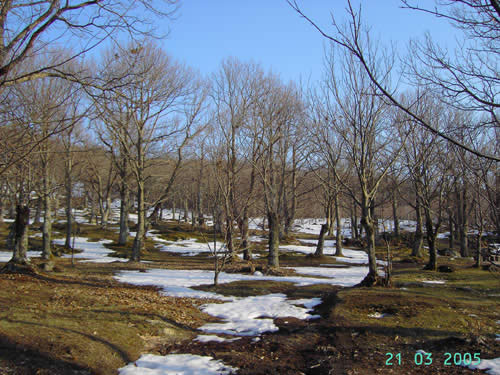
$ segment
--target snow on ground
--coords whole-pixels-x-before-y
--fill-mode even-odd
[[[191,287],[201,285],[209,285],[213,283],[213,271],[201,270],[182,270],[160,269],[150,269],[145,272],[133,271],[120,271],[114,277],[119,281],[137,285],[149,285],[161,287],[164,295],[178,297],[201,298],[212,298],[224,300],[231,300],[233,299],[219,294],[191,289]],[[359,283],[368,272],[368,267],[351,267],[343,269],[325,269],[328,271],[333,271],[328,278],[319,278],[295,276],[290,276],[284,277],[278,276],[250,275],[221,272],[219,276],[219,283],[221,284],[236,281],[254,281],[258,280],[284,282],[291,282],[298,286],[306,286],[316,284],[327,284],[347,286],[351,286]],[[335,278],[335,271],[341,271],[342,278]],[[303,268],[309,267],[299,267],[298,272]],[[342,280],[346,277],[347,281]]]
[[[9,262],[12,258],[13,252],[11,251],[8,252],[4,251],[0,251],[0,262]],[[27,257],[29,258],[36,257],[40,257],[41,255],[41,251],[28,251],[27,253]]]
[[[274,323],[273,319],[281,317],[294,317],[298,319],[309,319],[317,317],[308,313],[311,308],[320,303],[321,299],[307,300],[288,300],[286,295],[282,294],[269,294],[269,295],[245,297],[246,298],[236,298],[230,302],[222,304],[208,304],[202,307],[202,311],[225,320],[225,323],[207,323],[199,329],[211,333],[219,333],[231,335],[250,336],[255,336],[265,332],[273,332],[279,329]],[[300,304],[307,304],[310,308],[299,307]]]
[[[482,370],[486,370],[486,374],[493,375],[500,375],[500,357],[498,358],[488,360],[486,359],[481,359],[479,364],[466,364],[462,361],[462,366],[467,367],[473,370],[477,369]],[[472,361],[473,363],[476,361]]]
[[[314,245],[314,249],[316,248],[318,240],[316,239],[299,239],[299,240],[301,243],[310,244]],[[324,243],[324,247],[335,247],[336,243],[336,240],[325,240]]]
[[[168,244],[156,246],[161,251],[163,251],[175,253],[179,253],[183,255],[193,256],[202,253],[207,253],[211,252],[211,247],[213,250],[213,242],[209,243],[198,242],[194,239],[186,239],[188,240],[172,241],[164,241],[168,243]],[[216,246],[218,250],[222,248],[223,244],[222,242],[216,242]]]
[[[252,259],[256,259],[264,257],[261,254],[257,253],[252,253]],[[241,259],[245,258],[243,253],[239,253],[239,254],[236,255]]]
[[[447,282],[444,280],[421,280],[421,282],[429,284],[444,284]]]
[[[81,262],[106,263],[114,262],[115,261],[124,262],[128,261],[127,259],[107,256],[107,255],[115,252],[102,245],[112,243],[112,240],[101,240],[97,242],[89,242],[88,238],[82,237],[74,237],[74,245],[75,249],[82,250],[82,253],[75,253],[74,256],[75,258],[82,259]],[[58,245],[64,245],[65,239],[57,239],[52,242]],[[69,253],[62,256],[68,258],[73,257]]]
[[[274,323],[273,319],[280,317],[295,317],[301,319],[309,319],[318,317],[310,314],[311,310],[322,301],[318,298],[293,300],[288,300],[285,294],[273,294],[261,296],[240,297],[228,297],[209,292],[197,291],[189,287],[205,284],[211,284],[213,280],[213,272],[202,270],[181,270],[153,269],[145,272],[133,271],[120,271],[115,277],[118,281],[131,283],[137,285],[153,285],[161,287],[164,294],[178,297],[217,298],[228,302],[207,304],[200,308],[205,312],[223,319],[222,323],[209,323],[200,328],[207,333],[222,333],[238,336],[254,336],[266,332],[278,331],[278,327]],[[202,364],[200,357],[195,356],[179,357],[179,355],[157,356],[148,355],[142,357],[137,361],[119,370],[119,374],[212,374],[212,363],[210,357],[205,357]],[[303,277],[286,277],[254,275],[230,274],[220,273],[219,282],[224,283],[240,280],[260,280],[285,281],[292,282],[298,285],[307,285],[325,283],[347,283],[343,280],[311,278]],[[202,335],[197,337],[198,341],[226,340],[213,335]],[[359,282],[367,271],[366,267],[352,267],[353,272],[359,269],[365,269],[355,282]],[[225,371],[222,363],[218,363],[214,370],[218,374]]]
[[[368,257],[367,253],[363,251],[342,248],[343,256],[341,257],[335,256],[335,259],[340,262],[356,264],[368,264]],[[293,245],[283,245],[279,247],[280,251],[292,251],[307,254],[313,254],[317,248],[311,246]],[[326,255],[334,255],[336,250],[334,246],[335,246],[335,240],[325,241],[323,253]],[[381,260],[377,260],[377,264],[386,264],[386,262]]]
[[[204,285],[209,285],[213,283],[213,271],[201,270],[182,270],[160,269],[150,269],[145,272],[133,271],[121,271],[114,277],[120,281],[138,285],[153,285],[163,288],[166,295],[170,295],[182,297],[203,298],[204,296],[199,297],[193,296],[193,293],[200,293],[200,291],[188,289],[193,286]],[[236,281],[254,281],[258,280],[282,282],[291,282],[298,286],[307,286],[317,284],[325,284],[352,286],[360,282],[368,272],[368,267],[348,267],[346,268],[325,268],[324,271],[329,278],[317,278],[297,276],[269,276],[256,274],[252,275],[220,272],[218,280],[220,284]],[[209,292],[202,292],[208,294],[207,298],[217,298],[222,299],[227,298],[220,295]],[[345,282],[335,277],[340,274],[342,278],[347,277],[351,278],[351,282]],[[315,269],[315,267],[297,267],[298,272],[309,269]]]
[[[391,316],[391,314],[382,313],[378,312],[374,312],[376,313],[369,314],[368,317],[377,319],[381,319],[382,318]]]
[[[338,285],[346,287],[352,286],[357,284],[361,282],[368,272],[368,267],[354,267],[338,268],[330,267],[326,268],[318,267],[289,267],[299,274],[315,276],[322,277],[327,277],[329,281],[328,282],[329,284]]]
[[[239,369],[225,365],[222,361],[213,359],[212,357],[187,354],[173,354],[165,356],[161,356],[149,354],[144,354],[138,360],[118,370],[120,375],[214,375],[229,374]]]
[[[232,342],[240,339],[239,337],[228,339],[215,335],[198,335],[194,340],[194,341],[205,342]]]
[[[273,322],[273,318],[290,316],[302,319],[314,318],[310,313],[313,307],[321,302],[319,298],[307,300],[288,300],[284,294],[274,294],[241,298],[223,296],[219,294],[191,289],[193,286],[209,284],[213,284],[213,272],[204,270],[184,270],[152,269],[145,272],[133,271],[120,271],[115,277],[118,281],[130,283],[136,285],[153,285],[162,288],[162,293],[168,296],[198,298],[215,298],[228,302],[221,304],[208,304],[202,307],[203,311],[226,320],[222,323],[211,323],[200,328],[210,333],[223,333],[233,335],[248,335],[252,336],[277,329]],[[286,277],[257,275],[227,274],[222,272],[219,276],[219,284],[243,280],[263,280],[283,282],[291,282],[300,286],[326,283],[335,285],[350,286],[359,283],[368,272],[367,267],[327,268],[319,272],[317,267],[299,267],[294,269],[300,273],[329,277],[323,279],[319,278],[294,276]],[[260,319],[264,317],[269,319]]]

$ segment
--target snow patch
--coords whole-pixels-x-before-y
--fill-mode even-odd
[[[199,328],[206,332],[245,336],[255,336],[265,332],[273,332],[279,329],[273,322],[273,318],[286,317],[294,317],[298,319],[308,319],[316,317],[309,314],[310,308],[304,308],[296,306],[298,304],[314,306],[320,303],[316,300],[301,300],[291,301],[283,294],[268,294],[270,295],[248,297],[240,299],[236,299],[231,302],[222,304],[208,304],[202,307],[202,311],[214,316],[224,319],[227,322],[221,323],[209,323]]]
[[[500,375],[500,357],[498,358],[488,360],[486,359],[481,359],[479,364],[465,364],[463,361],[461,364],[462,366],[467,367],[472,370],[478,369],[481,370],[486,370],[486,374],[493,375]]]
[[[102,245],[107,244],[114,242],[111,240],[102,240],[95,242],[89,242],[88,238],[82,237],[74,237],[74,245],[75,249],[82,250],[82,252],[74,254],[74,258],[81,259],[85,259],[80,261],[81,262],[104,263],[108,263],[117,261],[122,262],[127,262],[128,260],[123,258],[111,257],[107,255],[115,252]],[[64,245],[65,239],[57,239],[52,242],[58,245]],[[66,254],[62,256],[66,258],[70,258],[73,256],[70,254]]]
[[[212,342],[210,341],[219,342],[232,342],[240,339],[240,337],[232,338],[233,339],[228,339],[215,335],[198,335],[194,340],[194,341],[205,342]]]
[[[0,254],[0,262],[8,262],[12,259],[13,253],[12,251],[7,252],[3,251],[1,251]],[[36,257],[40,257],[41,255],[41,251],[27,251],[27,257],[29,258]]]
[[[222,361],[213,359],[212,357],[187,354],[173,354],[165,356],[161,356],[150,354],[146,354],[141,356],[138,360],[118,370],[120,375],[210,375],[229,374],[239,369],[225,365]]]

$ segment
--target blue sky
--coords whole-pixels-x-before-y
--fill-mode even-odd
[[[261,64],[266,69],[271,69],[276,73],[280,73],[284,80],[318,80],[321,75],[325,39],[290,8],[285,0],[256,0],[252,1],[234,0],[183,0],[175,21],[169,22],[170,34],[161,44],[170,55],[205,74],[209,74],[217,69],[222,59],[231,56],[247,61],[251,60]],[[361,0],[363,18],[365,23],[371,27],[372,39],[377,39],[387,44],[393,41],[404,54],[407,41],[411,38],[421,37],[427,31],[431,32],[434,38],[443,43],[452,45],[455,35],[454,30],[445,22],[424,14],[400,8],[400,0]],[[326,30],[332,30],[329,15],[333,14],[340,23],[344,21],[346,16],[346,0],[298,0],[305,13],[313,19]],[[433,1],[427,0],[425,5],[432,5]],[[359,1],[353,1],[356,7]]]

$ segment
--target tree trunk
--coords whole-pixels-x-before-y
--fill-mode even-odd
[[[120,207],[120,225],[119,234],[118,245],[123,246],[127,243],[128,238],[129,234],[129,227],[128,223],[129,215],[129,208],[130,204],[129,199],[129,193],[127,185],[124,181],[122,184],[120,191],[120,200],[121,198]]]
[[[327,218],[328,226],[328,235],[333,236],[333,231],[334,225],[333,227],[334,218],[335,214],[334,216],[333,202],[330,201],[329,203],[328,214],[328,220]]]
[[[343,256],[342,249],[342,243],[343,239],[342,234],[342,227],[340,214],[338,198],[338,193],[335,197],[334,202],[335,211],[336,227],[336,249],[335,256]]]
[[[216,232],[217,233],[222,233],[222,215],[223,213],[221,208],[220,205],[216,207],[215,212],[215,216],[213,219],[214,225],[214,229]]]
[[[480,230],[478,230],[477,240],[476,249],[476,253],[477,257],[475,265],[476,268],[481,268],[482,262],[482,258],[481,260],[482,255],[481,248],[482,232],[481,228]]]
[[[368,198],[367,196],[363,195],[362,200],[362,205],[361,209],[362,213],[361,223],[364,229],[366,234],[367,246],[368,262],[369,272],[368,274],[361,283],[362,285],[366,286],[370,286],[375,285],[379,283],[379,276],[377,270],[375,247],[375,230],[373,220],[371,215],[373,204]]]
[[[426,236],[429,248],[429,261],[425,268],[425,269],[435,271],[437,270],[437,253],[436,244],[437,228],[438,227],[434,228],[432,220],[431,213],[429,208],[426,207],[424,208],[425,214]]]
[[[279,240],[280,230],[280,224],[278,216],[275,212],[268,212],[267,216],[268,220],[269,230],[269,249],[268,264],[270,267],[274,267],[279,268],[279,246],[280,238]]]
[[[42,161],[42,185],[43,211],[44,209],[43,216],[42,239],[42,259],[50,260],[52,256],[51,247],[51,229],[52,225],[51,220],[51,208],[50,187],[49,164],[46,153],[41,157]]]
[[[231,258],[235,258],[236,254],[235,248],[233,240],[234,226],[233,222],[232,217],[231,215],[227,215],[226,218],[225,239],[228,253],[229,253]]]
[[[40,197],[38,197],[36,205],[35,215],[33,223],[34,226],[37,226],[41,224],[41,217],[42,203],[42,198]]]
[[[423,222],[421,209],[420,202],[419,198],[417,198],[415,207],[416,221],[416,228],[413,242],[412,253],[411,255],[415,257],[422,257],[423,239]]]
[[[65,210],[66,218],[66,228],[65,243],[64,247],[67,249],[71,248],[72,226],[72,192],[71,169],[71,165],[69,160],[66,164],[65,178],[66,200]]]
[[[457,198],[457,209],[458,213],[457,217],[458,231],[458,235],[460,243],[460,253],[462,257],[469,257],[468,241],[467,237],[468,227],[467,202],[466,200],[467,196],[466,188],[464,185],[461,192],[456,185],[455,189],[455,193]]]
[[[356,239],[360,238],[359,237],[358,226],[358,220],[356,212],[356,205],[353,199],[352,205],[351,224],[351,238]]]
[[[184,215],[183,219],[186,224],[189,220],[188,209],[188,201],[186,197],[184,200]]]
[[[468,221],[467,217],[463,217],[463,221],[460,226],[459,230],[460,246],[460,253],[462,257],[467,257],[469,256],[468,239],[467,235],[468,229]]]
[[[243,258],[248,261],[252,259],[252,252],[249,243],[248,239],[249,229],[249,220],[248,215],[244,209],[243,217],[239,221],[239,228],[241,236],[241,248],[243,252]]]
[[[319,235],[315,253],[314,252],[314,256],[319,257],[323,256],[324,254],[324,241],[328,231],[329,231],[329,226],[327,223],[321,225],[320,233]]]
[[[399,239],[400,233],[399,220],[397,212],[397,208],[398,204],[397,199],[395,194],[393,194],[392,207],[393,214],[394,232],[394,236]]]
[[[25,265],[29,263],[29,259],[27,258],[28,240],[29,218],[29,206],[24,206],[18,205],[16,208],[16,216],[14,224],[14,239],[13,243],[14,247],[13,252],[13,256],[9,263],[12,263],[18,265]]]
[[[52,256],[51,245],[51,230],[52,226],[51,219],[51,211],[50,198],[49,194],[44,194],[43,202],[44,210],[43,218],[42,239],[42,258],[46,260],[50,260]]]
[[[137,213],[138,219],[137,226],[137,230],[132,249],[131,261],[139,262],[141,257],[141,252],[144,245],[145,229],[145,213],[144,190],[144,182],[138,182],[137,190],[137,204],[138,202]]]
[[[89,224],[97,223],[96,214],[95,203],[93,199],[92,199],[90,203],[90,209],[89,220]]]
[[[454,249],[455,236],[453,219],[452,218],[450,214],[448,219],[449,227],[449,248],[450,250]]]

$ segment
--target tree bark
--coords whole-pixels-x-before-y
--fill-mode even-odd
[[[424,207],[425,214],[426,236],[429,248],[429,261],[425,268],[425,269],[435,271],[437,270],[437,256],[436,241],[438,226],[434,227],[430,210],[428,207]]]
[[[52,256],[51,245],[51,227],[52,229],[51,217],[50,196],[47,194],[45,194],[43,200],[44,212],[43,217],[42,240],[42,258],[46,260],[50,260]]]
[[[137,230],[132,249],[131,261],[139,262],[141,257],[141,252],[144,245],[145,229],[145,213],[144,190],[144,182],[142,181],[138,183],[137,190],[137,213],[138,219],[137,226]]]
[[[43,216],[42,239],[42,258],[46,260],[50,260],[52,256],[51,247],[51,230],[52,226],[51,219],[51,206],[50,189],[50,185],[49,166],[47,158],[47,153],[42,156],[42,164],[43,174],[42,181],[43,197],[43,210],[44,208]]]
[[[239,220],[239,228],[241,236],[241,248],[243,252],[243,259],[248,261],[252,259],[252,253],[248,239],[249,229],[249,220],[246,208],[243,213],[243,217]]]
[[[394,236],[399,239],[400,233],[399,220],[397,212],[397,208],[398,204],[397,199],[395,193],[393,194],[392,205],[393,216],[394,230]]]
[[[315,253],[314,252],[314,256],[319,257],[323,256],[324,254],[324,244],[325,238],[329,230],[329,226],[328,223],[321,225],[320,233],[319,235]]]
[[[186,221],[186,224],[189,220],[188,207],[188,201],[186,197],[184,200],[184,214],[183,219],[185,223]]]
[[[423,237],[423,222],[420,201],[417,196],[415,208],[416,220],[416,228],[413,242],[412,253],[411,255],[415,257],[422,257]]]
[[[36,204],[35,216],[33,221],[33,225],[36,226],[40,225],[41,223],[41,213],[43,201],[41,197],[38,197]]]
[[[451,213],[448,218],[449,230],[450,235],[449,236],[449,248],[450,250],[454,249],[455,236],[453,218],[452,220]]]
[[[338,256],[343,256],[342,249],[342,239],[343,241],[342,233],[342,229],[340,213],[339,206],[338,198],[338,194],[336,194],[334,200],[335,213],[336,223],[336,250],[335,255]]]
[[[64,247],[68,249],[71,248],[72,226],[72,182],[71,175],[72,165],[71,160],[68,154],[67,157],[65,172],[65,179],[66,201],[66,205],[65,209],[66,217],[66,230],[65,243]]]
[[[9,263],[24,265],[29,264],[29,260],[27,257],[28,241],[29,219],[29,213],[30,211],[28,206],[24,206],[18,205],[16,208],[16,216],[14,224],[14,243],[13,256]]]
[[[482,254],[481,249],[482,231],[483,230],[479,230],[478,233],[477,237],[476,252],[477,258],[475,263],[475,267],[477,268],[481,268],[482,262],[482,258],[481,260]]]
[[[458,186],[455,187],[455,192],[457,200],[457,209],[458,213],[457,217],[458,231],[458,235],[460,243],[460,253],[462,257],[469,257],[468,240],[467,236],[468,228],[468,220],[467,207],[468,207],[466,199],[467,197],[467,191],[464,185],[462,191],[459,190]]]
[[[372,216],[371,215],[373,205],[369,198],[363,193],[361,208],[362,214],[361,223],[365,231],[367,244],[366,251],[368,255],[368,262],[369,272],[368,274],[361,283],[362,285],[369,286],[375,285],[379,283],[379,276],[377,270],[375,247],[375,230]]]
[[[118,245],[124,246],[127,242],[129,234],[129,227],[128,223],[129,215],[129,208],[130,204],[129,199],[129,193],[127,185],[124,181],[122,184],[120,191],[120,200],[121,198],[120,207],[120,230],[119,234]]]
[[[358,218],[356,212],[356,205],[354,201],[354,199],[352,205],[351,224],[351,236],[353,239],[357,239],[359,238],[358,225]]]
[[[275,212],[268,212],[267,217],[268,217],[269,233],[269,249],[268,264],[270,267],[274,267],[279,268],[279,248],[280,238],[279,240],[280,232],[280,224],[278,216]]]

